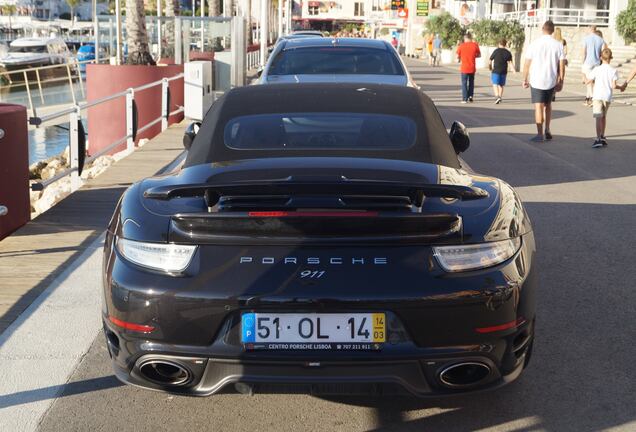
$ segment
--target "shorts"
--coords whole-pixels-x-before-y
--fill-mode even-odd
[[[610,106],[610,102],[609,101],[599,100],[593,100],[592,103],[593,110],[592,110],[594,119],[595,118],[602,118],[606,117],[607,113],[608,110]]]
[[[491,77],[492,85],[505,86],[507,74],[501,74],[492,72]]]
[[[596,66],[596,65],[591,66],[589,65],[583,64],[581,69],[583,74],[587,77],[589,77],[589,75]]]
[[[439,50],[437,49],[433,49],[432,53],[431,51],[431,56],[433,57],[437,57],[439,54]]]
[[[535,88],[531,87],[531,97],[532,103],[536,103],[551,104],[555,90],[554,88],[546,90],[540,89]]]

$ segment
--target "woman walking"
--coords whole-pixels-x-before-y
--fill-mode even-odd
[[[568,63],[567,56],[568,52],[567,43],[565,39],[563,37],[561,28],[556,28],[553,37],[562,44],[565,58],[564,64],[567,68]],[[556,101],[556,93],[554,93],[552,98],[553,102]],[[565,70],[564,73],[565,75]]]

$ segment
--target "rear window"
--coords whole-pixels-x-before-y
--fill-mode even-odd
[[[381,114],[357,113],[279,113],[274,114],[261,114],[237,117],[229,121],[224,128],[224,142],[227,147],[236,150],[404,150],[414,146],[417,134],[417,127],[414,121],[407,117]]]
[[[290,49],[281,51],[272,62],[267,74],[275,75],[350,74],[393,75],[404,75],[404,71],[395,54],[386,49],[351,47],[336,47],[308,47]]]

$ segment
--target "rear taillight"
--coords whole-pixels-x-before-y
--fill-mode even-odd
[[[112,316],[109,316],[109,320],[115,325],[121,328],[128,330],[144,333],[149,333],[155,330],[155,326],[143,325],[127,322],[116,318]]]

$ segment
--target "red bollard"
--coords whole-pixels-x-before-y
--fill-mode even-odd
[[[5,104],[0,104],[0,240],[7,236],[12,232],[29,221],[30,215],[29,175],[28,162],[28,136],[26,107],[21,105]]]

